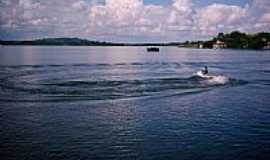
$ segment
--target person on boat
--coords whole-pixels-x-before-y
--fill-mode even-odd
[[[202,73],[205,75],[208,74],[208,67],[206,66],[205,66],[203,71],[202,69]]]

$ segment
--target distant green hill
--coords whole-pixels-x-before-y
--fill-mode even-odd
[[[104,45],[112,45],[114,44],[105,42],[91,41],[83,39],[75,38],[47,38],[45,39],[30,40],[26,41],[0,41],[0,44],[5,45],[46,45],[69,46],[87,46]],[[119,44],[115,44],[113,45],[118,45]]]
[[[177,46],[181,43],[174,42],[170,43],[116,43],[108,42],[90,41],[85,39],[75,38],[48,38],[44,39],[40,39],[27,41],[1,41],[0,39],[0,44],[3,45],[47,45],[66,46]]]

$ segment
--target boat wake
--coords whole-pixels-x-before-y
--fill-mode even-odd
[[[212,75],[206,74],[208,75],[203,74],[202,71],[198,71],[196,74],[196,75],[205,79],[206,79],[208,83],[213,84],[221,84],[223,85],[233,80],[234,79],[231,79],[225,76],[221,75]]]
[[[67,66],[55,67],[38,68],[10,68],[2,69],[3,74],[0,77],[0,101],[17,102],[55,102],[70,101],[93,100],[112,100],[138,98],[156,97],[179,96],[202,93],[219,87],[242,85],[247,82],[220,75],[203,75],[200,71],[190,77],[172,76],[161,77],[159,76],[151,76],[151,78],[143,76],[135,78],[126,77],[127,73],[117,73],[97,72],[95,76],[91,75],[96,72],[89,73],[89,67],[84,68],[72,67]],[[135,73],[131,72],[127,74],[132,77],[136,77]]]

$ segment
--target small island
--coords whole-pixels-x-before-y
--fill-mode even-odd
[[[4,40],[0,40],[0,45],[32,45],[41,46],[39,45],[48,46],[174,46],[186,48],[197,48],[204,49],[202,48],[225,49],[227,48],[232,49],[249,49],[270,50],[270,33],[264,32],[254,34],[250,34],[244,33],[238,31],[234,31],[226,34],[224,33],[220,33],[216,36],[210,40],[200,41],[191,41],[179,42],[157,43],[123,43],[107,42],[93,41],[85,39],[75,38],[48,38],[33,40],[16,41]]]

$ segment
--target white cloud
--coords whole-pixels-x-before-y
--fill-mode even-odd
[[[192,4],[190,0],[175,0],[172,6],[166,7],[159,5],[145,5],[142,0],[106,0],[104,5],[96,5],[92,6],[90,14],[91,27],[90,28],[91,33],[101,33],[97,30],[102,30],[101,32],[118,34],[122,35],[128,33],[129,35],[133,35],[154,36],[164,36],[167,31],[173,30],[173,28],[177,28],[184,27],[181,25],[191,25],[191,21],[186,18],[191,15],[192,9]]]
[[[72,7],[76,10],[86,10],[88,6],[86,2],[82,0],[75,2],[72,4]]]
[[[196,22],[196,27],[198,27],[198,30],[203,31],[200,33],[204,34],[208,34],[211,35],[221,31],[231,30],[238,29],[242,25],[247,24],[248,13],[249,7],[247,6],[243,8],[239,6],[226,5],[222,4],[213,4],[206,7],[198,9],[195,16]]]
[[[192,11],[193,4],[191,0],[174,0],[172,6],[172,8],[176,10],[180,15],[187,15],[191,13]]]
[[[41,4],[39,2],[35,2],[31,0],[19,0],[19,7],[20,7],[25,10],[32,10],[41,8]]]
[[[76,36],[92,39],[123,41],[128,40],[133,41],[137,39],[148,39],[160,41],[167,40],[173,41],[176,40],[185,40],[191,38],[201,39],[201,37],[210,36],[220,32],[228,32],[234,30],[239,30],[251,32],[266,31],[270,31],[270,12],[270,0],[255,0],[250,4],[243,7],[234,5],[218,4],[211,4],[207,6],[201,7],[194,5],[194,0],[173,0],[171,4],[167,6],[149,4],[145,4],[142,0],[106,0],[100,3],[100,0],[80,0],[76,1],[72,0],[49,0],[45,1],[35,0],[4,0],[0,2],[0,36],[3,35],[16,37],[22,33],[25,38],[51,36],[53,37],[64,36]]]
[[[106,0],[105,5],[96,5],[92,6],[90,13],[90,15],[91,27],[102,26],[106,26],[116,28],[121,27],[132,26],[134,25],[136,20],[140,18],[140,14],[143,8],[143,4],[142,0]]]
[[[267,13],[262,16],[260,21],[266,23],[268,23],[270,26],[270,13]]]
[[[172,5],[170,15],[168,19],[168,23],[171,24],[173,24],[173,26],[179,26],[180,28],[187,25],[191,25],[192,23],[192,15],[194,11],[193,4],[191,0],[174,0],[174,1]]]
[[[33,2],[32,0],[5,0],[2,7],[1,5],[0,8],[0,22],[1,28],[3,25],[3,28],[7,30],[10,28],[11,30],[15,30],[17,28],[21,26],[24,26],[28,24],[31,24],[31,21],[33,21],[34,17],[37,16],[36,12],[39,12],[41,8],[42,9],[41,5],[37,2]]]
[[[265,11],[269,11],[270,9],[270,1],[268,0],[254,0],[253,2],[255,7],[265,10]]]

